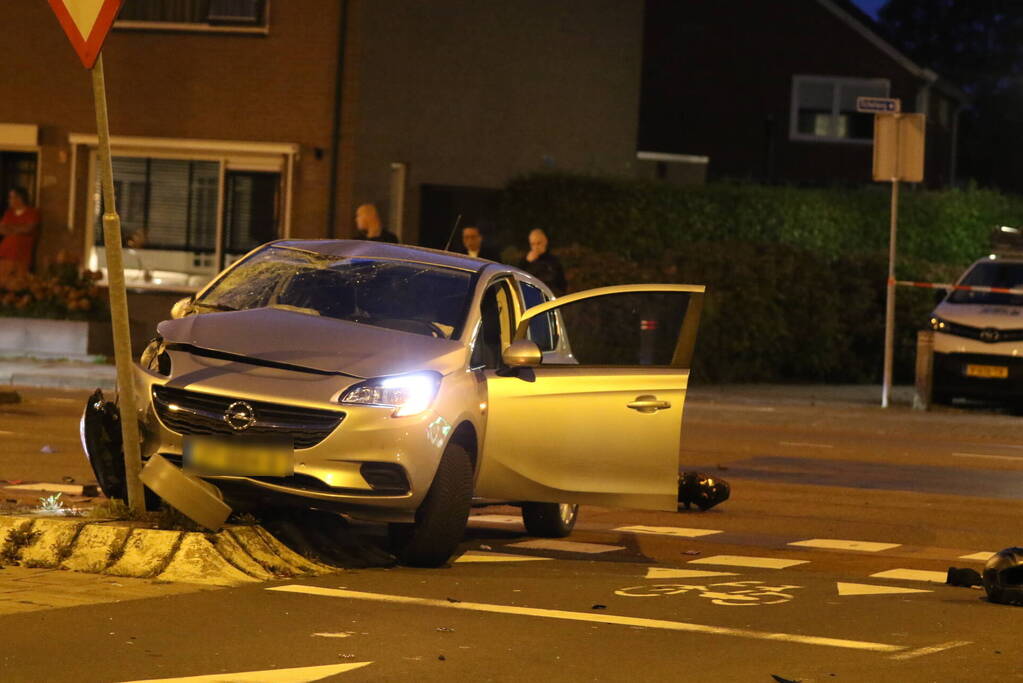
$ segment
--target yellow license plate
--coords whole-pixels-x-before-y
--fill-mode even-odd
[[[185,436],[183,444],[183,467],[186,471],[201,475],[214,476],[291,476],[294,472],[294,456],[293,443],[289,440],[234,437],[215,437]]]
[[[966,375],[972,377],[985,378],[1008,379],[1008,367],[1002,366],[993,366],[968,364],[966,367]]]

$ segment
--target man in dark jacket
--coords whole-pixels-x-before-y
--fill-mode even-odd
[[[356,211],[356,217],[355,221],[358,234],[358,238],[374,241],[394,243],[398,243],[399,239],[392,233],[384,228],[380,219],[379,214],[374,204],[367,203],[359,206]]]
[[[471,256],[496,261],[500,261],[500,254],[497,249],[486,244],[484,236],[478,227],[474,226],[467,226],[462,229],[462,247],[455,251]]]
[[[530,232],[529,237],[530,250],[518,266],[538,278],[550,287],[556,296],[562,296],[567,292],[567,286],[563,268],[559,259],[548,251],[549,241],[544,231],[540,229],[535,229]]]

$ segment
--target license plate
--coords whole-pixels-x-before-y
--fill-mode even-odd
[[[966,375],[972,377],[985,378],[1008,379],[1008,367],[1002,366],[996,366],[968,364],[966,367]]]
[[[291,476],[294,472],[294,455],[293,442],[289,439],[242,437],[215,437],[185,436],[183,444],[183,466],[186,471],[206,476]]]

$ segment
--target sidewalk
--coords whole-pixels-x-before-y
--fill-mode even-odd
[[[27,358],[0,358],[0,387],[8,385],[18,386],[63,389],[96,389],[113,390],[116,383],[116,371],[113,365],[64,360],[46,360]]]

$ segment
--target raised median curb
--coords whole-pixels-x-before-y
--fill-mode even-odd
[[[128,522],[28,515],[0,516],[0,565],[17,564],[25,567],[54,568],[117,576],[222,586],[234,586],[269,580],[334,573],[337,569],[298,555],[259,526],[229,526],[216,533],[153,529]]]

